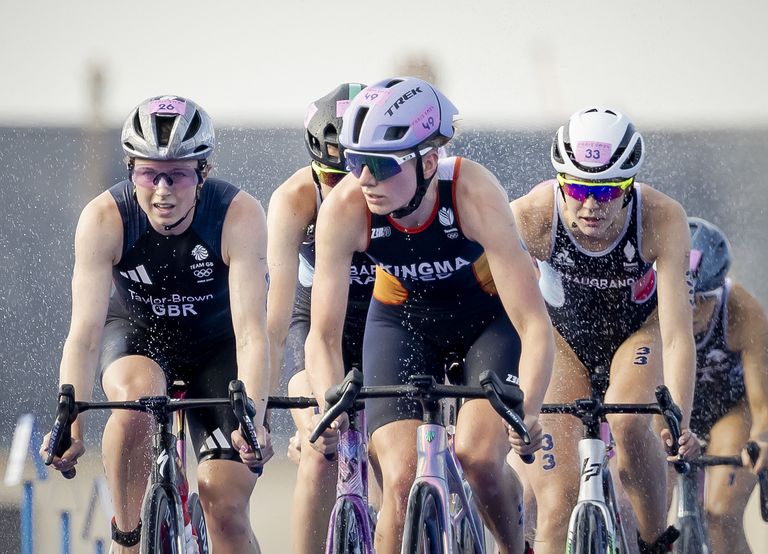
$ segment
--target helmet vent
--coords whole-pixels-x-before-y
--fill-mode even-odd
[[[201,124],[201,118],[198,111],[195,112],[186,132],[184,136],[183,141],[184,142],[190,139],[196,135],[200,128]]]
[[[170,141],[171,133],[176,117],[175,115],[170,117],[157,115],[155,118],[157,142],[159,147],[167,147]]]
[[[401,79],[394,79],[390,81],[385,85],[385,88],[390,88],[404,81]]]
[[[134,116],[133,121],[134,132],[138,135],[143,139],[145,139],[145,138],[141,125],[141,123],[138,110],[136,110],[136,112]]]
[[[552,143],[552,156],[558,164],[559,163],[564,163],[564,161],[563,157],[560,152],[558,145],[557,137],[556,136]]]
[[[210,149],[210,145],[206,144],[204,144],[195,148],[193,152],[196,153],[203,152],[209,149]]]
[[[642,154],[642,143],[639,139],[635,144],[633,148],[632,153],[627,158],[620,168],[624,169],[630,169],[636,166],[641,158]]]
[[[399,126],[397,127],[389,127],[386,131],[384,136],[384,140],[398,140],[404,137],[410,128],[406,126]]]
[[[352,131],[353,142],[358,144],[360,137],[361,129],[366,116],[369,110],[369,107],[361,107],[356,115],[356,118],[354,123],[354,127]]]

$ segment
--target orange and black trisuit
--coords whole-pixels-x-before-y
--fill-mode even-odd
[[[363,365],[366,385],[387,385],[405,383],[410,375],[417,373],[434,374],[439,381],[443,380],[446,357],[452,352],[465,359],[464,373],[460,378],[461,384],[477,384],[479,374],[486,370],[496,371],[502,380],[510,382],[516,376],[520,350],[520,341],[504,310],[496,291],[482,246],[466,237],[462,231],[460,208],[456,202],[456,184],[461,168],[461,157],[440,159],[438,167],[438,197],[428,220],[419,228],[405,229],[389,216],[370,215],[369,242],[366,252],[377,264],[375,285],[367,320],[363,351]],[[422,418],[419,402],[388,399],[366,402],[370,432],[391,421]]]

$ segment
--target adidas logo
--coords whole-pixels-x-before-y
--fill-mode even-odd
[[[153,284],[144,266],[139,264],[135,269],[124,272],[120,271],[120,275],[126,278],[136,282],[150,285]]]
[[[230,443],[218,426],[214,431],[204,442],[200,449],[200,453],[204,453],[210,451],[220,449],[231,449],[232,447]]]

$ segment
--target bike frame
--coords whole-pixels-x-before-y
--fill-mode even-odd
[[[351,410],[349,414],[350,422],[348,429],[340,435],[338,449],[338,474],[336,492],[336,501],[330,517],[326,545],[326,552],[332,552],[336,541],[334,526],[338,512],[345,503],[351,503],[357,513],[361,515],[363,537],[362,538],[363,551],[367,554],[373,554],[373,542],[372,531],[368,506],[368,464],[367,447],[365,439],[365,424],[364,413]]]

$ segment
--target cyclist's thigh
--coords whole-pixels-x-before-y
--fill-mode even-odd
[[[756,477],[746,469],[729,466],[713,466],[706,469],[705,504],[708,512],[719,514],[739,514],[743,513],[751,492],[756,483]],[[751,422],[746,400],[743,400],[716,422],[710,432],[710,438],[707,448],[707,454],[723,456],[738,455],[749,437]]]
[[[610,373],[610,383],[604,400],[609,403],[633,402],[642,403],[655,401],[655,387],[663,382],[660,330],[656,316],[652,314],[641,328],[626,339],[617,349],[612,358]]]
[[[407,420],[397,420],[378,427],[372,434],[370,440],[372,450],[376,452],[376,464],[382,476],[384,495],[394,486],[402,494],[406,494],[415,476],[416,462],[416,430],[422,421],[409,419]]]
[[[133,400],[141,396],[162,395],[166,393],[166,379],[161,355],[152,357],[145,347],[147,339],[140,330],[135,329],[126,320],[111,320],[105,326],[103,334],[100,361],[101,386],[110,401]]]
[[[240,463],[240,456],[231,446],[231,432],[239,426],[229,406],[219,407],[187,410],[186,415],[189,425],[189,433],[197,454],[198,462],[210,459],[218,459],[231,460]],[[210,353],[207,357],[199,356],[197,366],[189,371],[187,398],[228,398],[228,383],[237,377],[235,342],[231,339],[210,346],[208,350]]]
[[[539,516],[555,510],[564,509],[569,511],[576,499],[579,483],[578,450],[578,442],[583,435],[581,421],[569,415],[541,414],[540,419],[544,434],[543,448],[537,453],[534,463],[524,467],[537,499]],[[587,370],[570,347],[555,330],[555,355],[552,378],[545,397],[545,403],[565,403],[590,396],[590,390]]]

